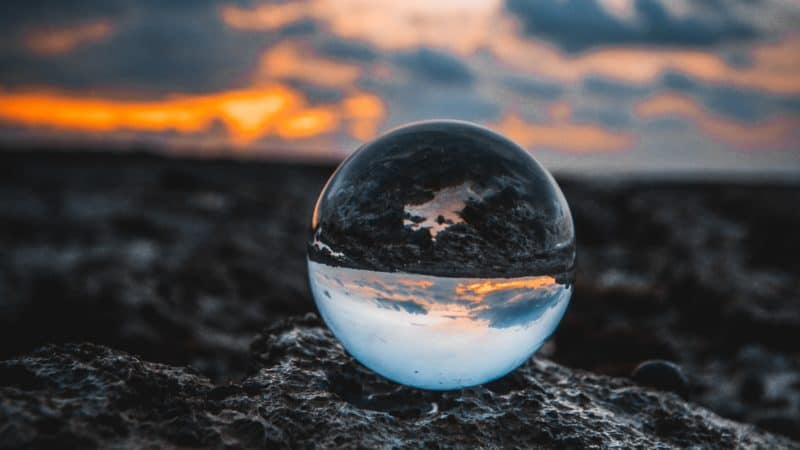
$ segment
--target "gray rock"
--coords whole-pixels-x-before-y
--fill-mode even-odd
[[[93,344],[66,344],[45,346],[30,354],[0,362],[0,448],[168,448],[191,447],[234,448],[274,447],[367,448],[512,448],[800,448],[796,442],[720,417],[673,394],[647,390],[624,380],[569,369],[547,360],[535,359],[505,378],[486,385],[455,392],[429,392],[403,387],[382,379],[353,361],[312,314],[273,325],[252,344],[253,371],[239,382],[218,386],[190,369],[147,362],[129,354]]]

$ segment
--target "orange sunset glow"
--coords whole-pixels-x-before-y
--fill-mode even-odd
[[[564,292],[565,286],[558,284],[552,276],[537,276],[512,279],[470,279],[439,277],[406,273],[387,273],[311,264],[319,270],[310,272],[313,285],[334,295],[330,301],[347,303],[363,311],[379,315],[384,311],[393,311],[399,314],[410,316],[413,322],[434,333],[455,333],[456,337],[468,333],[485,334],[493,325],[493,320],[502,315],[505,307],[514,312],[514,307],[549,309],[550,302]],[[404,309],[412,305],[410,310]]]
[[[83,98],[55,93],[0,93],[0,118],[30,126],[42,126],[92,132],[108,132],[118,130],[157,131],[176,131],[182,133],[196,133],[208,129],[214,120],[219,120],[225,125],[234,143],[245,144],[262,137],[272,135],[288,139],[300,138],[332,131],[341,121],[351,121],[353,127],[362,137],[371,132],[376,116],[380,114],[380,101],[362,93],[341,103],[323,107],[309,108],[299,93],[289,88],[277,86],[263,88],[242,90],[206,95],[174,97],[160,101],[138,102]]]
[[[456,287],[456,293],[460,295],[472,293],[483,296],[496,292],[513,289],[537,289],[550,286],[556,284],[555,278],[551,276],[540,276],[505,281],[489,280],[475,283],[461,284]]]
[[[363,271],[354,271],[357,277],[344,280],[343,287],[358,297],[367,299],[378,298],[394,302],[413,302],[425,307],[427,311],[451,317],[461,317],[468,318],[476,312],[492,308],[485,300],[492,295],[501,293],[522,294],[529,293],[539,290],[556,288],[558,284],[553,276],[536,276],[513,279],[480,279],[465,281],[454,279],[446,281],[432,277],[410,274],[396,274],[391,276],[391,280],[387,282],[385,273]],[[469,302],[469,304],[454,302],[438,302],[431,299],[431,288],[446,290],[446,298],[453,298]]]

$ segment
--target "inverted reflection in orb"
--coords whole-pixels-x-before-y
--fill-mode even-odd
[[[430,389],[448,389],[478,384],[501,376],[525,361],[554,330],[564,313],[572,290],[571,286],[557,283],[551,275],[510,279],[477,279],[440,277],[403,273],[376,272],[330,266],[309,261],[311,285],[319,309],[325,321],[353,356],[374,370],[400,383]]]

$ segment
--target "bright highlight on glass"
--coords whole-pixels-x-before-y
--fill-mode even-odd
[[[447,390],[480,384],[503,376],[527,360],[554,330],[564,313],[571,295],[575,257],[574,229],[568,206],[554,179],[529,154],[510,141],[482,127],[462,122],[432,121],[401,127],[360,148],[338,168],[323,190],[315,208],[308,250],[309,277],[314,298],[324,320],[349,353],[369,368],[398,383],[428,389]]]

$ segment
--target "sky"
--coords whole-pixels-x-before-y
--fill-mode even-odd
[[[407,122],[439,118],[467,120],[487,126],[519,143],[550,169],[583,173],[698,171],[800,175],[800,0],[454,0],[422,1],[310,0],[288,2],[187,0],[5,0],[0,18],[0,146],[81,144],[110,149],[137,147],[180,154],[309,160],[340,160],[366,141]]]

